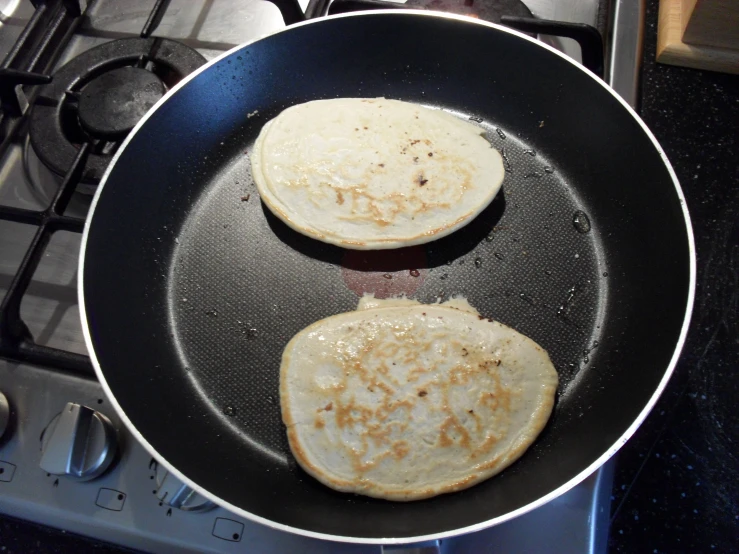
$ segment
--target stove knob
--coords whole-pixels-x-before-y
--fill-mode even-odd
[[[216,506],[214,503],[208,500],[183,483],[165,469],[159,466],[156,473],[156,481],[157,485],[156,496],[163,503],[171,507],[185,511],[196,512],[201,512],[209,510]]]
[[[10,418],[10,407],[7,399],[4,394],[0,391],[0,438],[1,440],[9,426]]]
[[[88,481],[102,474],[111,465],[117,450],[117,433],[109,419],[103,414],[85,406],[70,402],[65,406],[64,410],[51,421],[42,434],[41,439],[42,454],[40,467],[48,473],[67,476],[79,481]]]

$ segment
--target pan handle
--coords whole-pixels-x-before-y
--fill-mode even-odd
[[[308,7],[308,11],[314,1],[316,5],[326,6],[315,16],[330,15],[360,11],[366,11],[382,9],[384,10],[391,9],[402,9],[406,10],[410,9],[421,10],[426,10],[421,6],[409,6],[405,4],[380,0],[333,0],[333,3],[328,0],[311,0]]]
[[[602,36],[596,28],[587,24],[562,22],[558,21],[509,16],[501,16],[501,23],[514,29],[524,32],[571,38],[578,42],[581,48],[583,65],[602,79],[604,78],[604,49]]]
[[[301,22],[306,20],[306,16],[303,12],[298,0],[268,0],[278,8],[282,15],[284,21],[287,26]]]
[[[577,41],[581,48],[583,65],[602,79],[604,78],[604,48],[602,36],[595,27],[585,24],[521,17],[501,16],[501,24],[523,32],[557,36],[571,38]],[[365,11],[377,9],[426,9],[419,6],[412,6],[379,0],[314,0],[310,0],[304,18],[310,19],[327,15],[358,11]],[[297,4],[297,0],[272,0],[286,16],[282,7],[283,3],[289,4],[293,3]]]

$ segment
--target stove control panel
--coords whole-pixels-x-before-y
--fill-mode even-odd
[[[12,425],[0,442],[0,512],[153,554],[269,554],[298,552],[302,554],[374,554],[404,552],[393,545],[338,543],[300,536],[263,525],[211,503],[167,471],[132,435],[105,398],[99,382],[29,366],[10,364],[0,359],[0,384],[12,410]],[[540,508],[496,527],[441,541],[441,554],[498,554],[564,552],[597,554],[606,551],[612,472],[610,463],[578,487]],[[414,553],[428,545],[414,545]]]
[[[53,418],[41,435],[41,446],[42,454],[39,466],[49,474],[65,476],[78,481],[86,481],[94,479],[106,471],[111,464],[117,451],[117,433],[112,423],[105,415],[86,406],[71,402],[68,402],[62,411]]]

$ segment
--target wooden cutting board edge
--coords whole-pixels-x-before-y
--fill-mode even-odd
[[[704,46],[686,44],[682,42],[683,27],[682,22],[682,0],[660,0],[658,26],[658,38],[656,58],[658,62],[667,64],[701,69],[735,74],[739,74],[739,49]]]

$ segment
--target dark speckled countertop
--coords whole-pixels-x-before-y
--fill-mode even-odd
[[[698,258],[697,293],[692,323],[683,355],[669,384],[652,413],[618,455],[611,509],[610,552],[651,553],[732,552],[739,550],[739,364],[739,77],[661,65],[654,63],[658,0],[648,0],[647,24],[640,113],[666,151],[682,184],[693,221]],[[121,553],[130,551],[0,516],[0,554],[16,552],[54,553],[71,552]]]
[[[682,356],[667,389],[646,421],[619,453],[611,509],[610,551],[659,553],[732,552],[739,550],[739,321],[739,77],[662,65],[654,63],[658,1],[649,0],[640,114],[664,148],[681,183],[692,218],[697,252],[697,291],[692,322]]]

